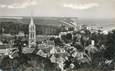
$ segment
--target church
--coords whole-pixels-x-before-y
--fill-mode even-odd
[[[33,18],[30,19],[29,30],[29,48],[31,48],[31,47],[36,45],[36,26],[35,26]]]

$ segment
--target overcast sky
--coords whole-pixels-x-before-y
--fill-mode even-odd
[[[35,16],[57,16],[55,17],[59,16],[60,17],[65,16],[69,16],[83,18],[87,18],[91,19],[89,18],[100,19],[111,19],[115,18],[115,0],[0,0],[0,16],[30,16],[32,10],[32,14]]]

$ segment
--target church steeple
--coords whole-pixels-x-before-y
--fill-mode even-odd
[[[36,45],[36,29],[33,18],[31,16],[29,27],[29,48],[31,48],[31,47]]]
[[[34,24],[33,18],[31,16],[30,23],[30,24]]]

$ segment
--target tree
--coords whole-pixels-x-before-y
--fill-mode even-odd
[[[115,30],[114,30],[108,34],[106,44],[105,43],[106,49],[104,55],[105,58],[108,59],[115,59],[114,55],[115,57]]]

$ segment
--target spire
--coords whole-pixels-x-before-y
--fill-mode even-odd
[[[29,27],[29,48],[30,48],[35,45],[36,45],[36,26],[35,26],[33,18],[31,16]]]
[[[31,17],[30,24],[34,24],[33,17]]]

